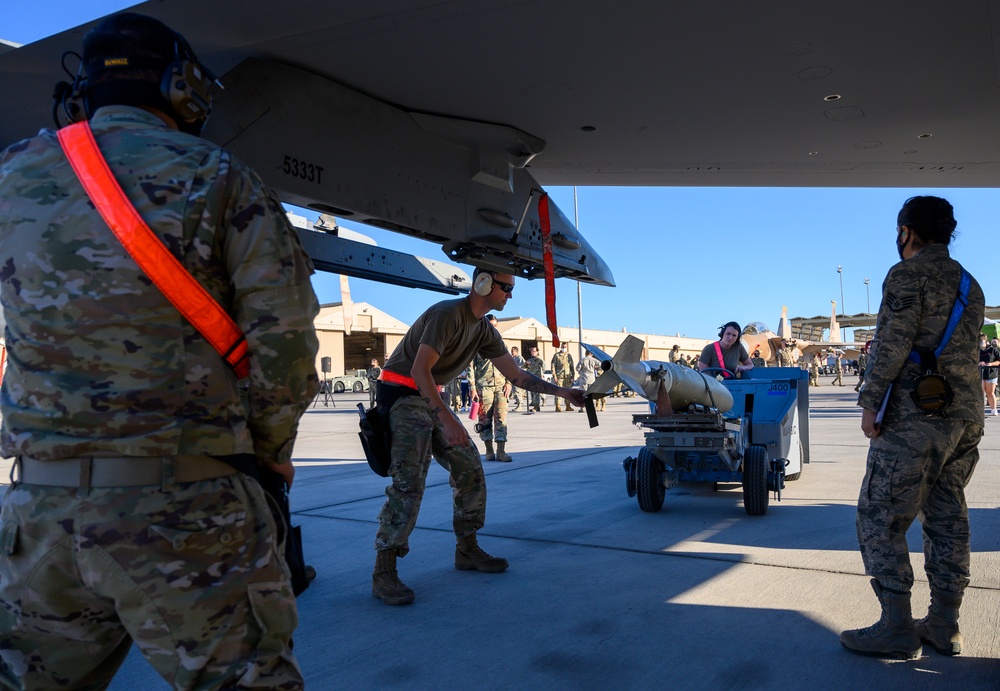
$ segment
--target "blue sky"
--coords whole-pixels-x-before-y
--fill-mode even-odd
[[[613,269],[617,288],[582,286],[584,328],[603,329],[709,338],[723,321],[761,321],[775,329],[783,304],[792,316],[829,315],[832,299],[841,311],[841,285],[837,267],[842,266],[844,306],[849,314],[863,311],[878,308],[883,277],[897,258],[894,242],[896,213],[907,196],[936,193],[954,204],[959,225],[951,253],[982,283],[988,306],[1000,303],[1000,238],[995,230],[1000,191],[991,189],[718,188],[578,187],[580,230]],[[33,2],[9,0],[0,7],[0,38],[20,43],[36,40],[133,4],[123,0],[37,0]],[[428,305],[446,296],[351,278],[352,299],[368,302],[404,321],[412,322]],[[438,260],[446,260],[438,245],[342,221],[343,225],[373,237],[380,245]],[[545,317],[542,281],[520,281],[503,315]],[[556,284],[559,325],[577,325],[577,283],[560,279]],[[317,274],[314,284],[321,302],[340,301],[338,276]],[[547,188],[568,218],[573,219],[573,188]],[[867,294],[864,278],[871,279]]]

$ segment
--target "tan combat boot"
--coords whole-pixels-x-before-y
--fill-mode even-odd
[[[505,441],[497,441],[497,449],[496,460],[500,462],[510,462],[514,459],[505,452]]]
[[[388,605],[398,605],[409,604],[414,601],[414,591],[401,582],[398,576],[396,568],[396,554],[394,550],[378,550],[372,578],[372,595]]]
[[[919,620],[915,624],[918,635],[922,641],[931,644],[938,653],[949,656],[956,656],[962,653],[963,638],[958,626],[959,612],[963,597],[963,593],[931,589],[931,603],[927,616]]]
[[[911,616],[910,594],[884,589],[875,578],[870,581],[882,607],[882,615],[878,622],[866,628],[842,632],[840,638],[842,645],[850,651],[858,654],[886,658],[911,659],[919,657],[922,648],[920,639]]]
[[[478,546],[476,534],[467,537],[459,538],[455,554],[455,568],[459,570],[473,570],[490,573],[497,573],[506,570],[509,565],[507,560],[491,556]]]
[[[555,403],[555,411],[557,412],[561,412],[562,410],[559,400],[561,399],[556,398]]]
[[[497,460],[494,450],[493,443],[492,441],[485,441],[486,452],[485,457],[485,461],[493,461]]]

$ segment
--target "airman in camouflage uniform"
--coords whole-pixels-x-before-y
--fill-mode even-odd
[[[377,397],[378,380],[381,374],[382,369],[379,365],[377,358],[372,358],[370,366],[367,370],[366,377],[369,382],[369,389],[370,401],[369,408],[375,408]]]
[[[755,350],[751,358],[751,361],[755,368],[760,367],[762,368],[767,366],[766,362],[761,356],[759,350]]]
[[[882,606],[882,619],[868,628],[842,632],[841,641],[849,650],[870,655],[911,658],[920,654],[922,640],[944,655],[960,654],[962,642],[958,624],[959,608],[970,577],[970,531],[964,491],[977,463],[984,422],[978,367],[978,332],[984,318],[984,295],[976,280],[969,277],[968,304],[937,361],[937,370],[949,382],[955,397],[943,414],[929,415],[918,410],[910,395],[921,369],[910,357],[913,351],[932,351],[941,344],[959,292],[962,267],[949,256],[948,246],[956,225],[950,203],[937,197],[913,197],[905,203],[898,217],[897,245],[902,261],[891,268],[883,284],[883,300],[878,313],[875,340],[858,402],[862,409],[862,430],[871,440],[858,506],[857,531],[864,566]],[[929,615],[914,623],[911,616],[910,593],[914,580],[905,533],[917,516],[921,516],[926,574],[932,591]],[[884,418],[878,424],[876,413],[888,395]]]
[[[386,488],[386,501],[380,513],[375,545],[377,553],[372,582],[372,594],[390,606],[413,603],[415,592],[400,581],[397,570],[397,559],[408,554],[408,538],[416,522],[432,455],[449,473],[453,494],[453,526],[456,537],[455,569],[498,573],[508,568],[507,560],[489,555],[477,544],[477,533],[485,523],[486,486],[480,456],[461,420],[442,403],[437,385],[457,376],[476,353],[489,359],[511,383],[529,391],[546,392],[582,403],[581,392],[557,387],[519,369],[493,326],[483,317],[491,310],[502,310],[514,289],[514,276],[477,269],[473,277],[474,289],[467,298],[439,302],[418,317],[386,363],[377,407],[387,413],[391,432],[391,485]]]
[[[869,353],[871,341],[868,341],[863,348],[858,359],[858,375],[859,379],[855,388],[855,392],[859,392],[861,387],[863,384],[865,376],[865,372],[869,359]]]
[[[522,414],[530,414],[528,402],[527,393],[520,389],[513,387],[510,398],[514,406],[512,410],[517,411],[523,403],[525,409]],[[512,357],[519,368],[524,369],[526,362],[524,358],[519,353],[519,348],[513,345],[510,350]]]
[[[835,360],[835,378],[832,384],[842,387],[844,386],[843,379],[843,362],[841,353],[838,352],[834,354]]]
[[[538,351],[537,347],[532,347],[528,349],[530,357],[526,360],[524,369],[528,372],[541,379],[543,378],[544,362],[538,355]],[[530,392],[528,402],[528,412],[539,412],[544,404],[544,396],[536,392]]]
[[[595,382],[600,373],[600,362],[590,353],[585,351],[584,357],[578,365],[577,368],[580,374],[580,386],[585,391]],[[604,411],[606,404],[606,396],[601,396],[594,401],[595,410],[600,411]],[[582,413],[582,408],[578,410]]]
[[[447,395],[447,399],[453,411],[457,413],[461,412],[461,381],[459,377],[455,377],[445,386],[445,392]]]
[[[300,416],[317,391],[315,317],[319,308],[310,283],[311,265],[278,200],[253,171],[217,146],[188,133],[200,129],[201,120],[184,120],[167,101],[141,101],[159,92],[161,76],[182,39],[156,20],[127,13],[108,17],[83,39],[92,131],[100,150],[131,203],[163,243],[239,325],[250,347],[249,406],[241,404],[236,376],[216,351],[147,279],[92,206],[50,129],[0,152],[0,287],[10,356],[0,395],[3,417],[0,452],[16,457],[17,479],[7,490],[0,519],[0,686],[16,688],[102,688],[109,684],[134,640],[149,663],[175,688],[302,688],[302,677],[290,647],[298,615],[276,525],[259,484],[233,468],[236,463],[274,467],[291,481],[291,453]],[[124,75],[103,65],[105,58],[136,58],[145,64]],[[133,105],[118,105],[125,84]],[[147,103],[163,116],[132,106]]]
[[[821,354],[819,353],[815,353],[809,366],[809,386],[819,386],[819,377]]]
[[[510,386],[506,378],[497,370],[492,361],[477,355],[469,369],[474,373],[475,389],[472,400],[480,400],[478,423],[479,434],[486,447],[485,461],[511,462],[513,458],[507,454],[505,448],[507,440],[507,417],[508,407],[507,396],[510,390]],[[495,329],[496,318],[489,314],[488,319]],[[497,448],[494,452],[493,440],[497,441]]]
[[[574,362],[572,357],[568,352],[567,345],[563,343],[560,348],[553,356],[551,360],[551,369],[554,383],[561,386],[568,387],[572,387],[574,376]],[[555,399],[555,412],[561,411],[559,398]],[[567,402],[566,407],[567,412],[571,412],[573,409]]]
[[[794,366],[794,361],[792,355],[791,349],[786,342],[783,342],[781,347],[777,350],[776,357],[776,362],[778,367],[790,367]]]

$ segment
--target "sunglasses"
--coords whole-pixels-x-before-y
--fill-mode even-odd
[[[494,280],[494,284],[498,287],[504,292],[511,295],[514,288],[514,284]]]

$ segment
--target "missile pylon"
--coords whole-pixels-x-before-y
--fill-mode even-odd
[[[725,386],[713,377],[692,369],[667,362],[640,359],[645,343],[630,334],[612,357],[593,345],[583,344],[584,348],[600,361],[603,372],[585,392],[591,395],[601,395],[609,393],[619,384],[623,383],[648,400],[656,403],[662,382],[673,409],[683,409],[692,402],[715,408],[723,414],[733,407],[733,396]]]

